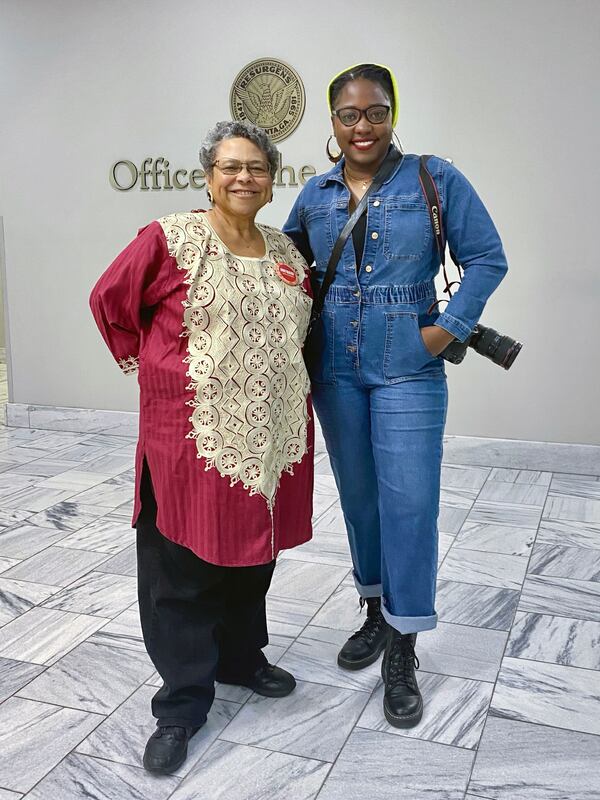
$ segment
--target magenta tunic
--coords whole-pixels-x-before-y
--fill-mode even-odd
[[[140,389],[140,429],[136,460],[136,489],[133,523],[140,512],[140,482],[144,458],[149,466],[158,507],[157,525],[162,534],[210,563],[227,566],[248,566],[271,562],[280,550],[299,545],[311,538],[314,437],[308,378],[301,353],[312,305],[306,263],[289,239],[278,230],[259,224],[265,243],[264,258],[247,258],[231,254],[201,212],[171,214],[145,227],[106,270],[92,291],[90,303],[97,324],[113,356],[125,374],[137,372]]]

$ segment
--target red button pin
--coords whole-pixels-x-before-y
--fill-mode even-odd
[[[290,285],[295,285],[299,283],[298,275],[294,269],[290,266],[284,263],[277,263],[275,266],[276,273],[284,282]]]

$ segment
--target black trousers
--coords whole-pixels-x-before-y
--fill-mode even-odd
[[[156,507],[149,471],[145,464],[141,490],[142,508],[137,524],[138,595],[141,623],[146,649],[164,683],[152,700],[152,712],[160,725],[200,726],[204,723],[214,699],[214,680],[243,684],[267,660],[261,650],[268,642],[265,601],[276,561],[264,565],[245,567],[226,567],[211,564],[199,558],[190,550],[163,537],[156,525]]]

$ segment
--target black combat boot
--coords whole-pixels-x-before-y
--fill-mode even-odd
[[[392,726],[399,728],[409,728],[417,725],[421,719],[423,711],[423,704],[422,697],[417,684],[415,669],[419,669],[419,662],[414,650],[417,634],[413,633],[404,635],[391,628],[382,663],[382,676],[385,687],[383,706],[385,717]]]
[[[367,610],[367,617],[360,630],[351,635],[338,654],[338,666],[348,670],[359,670],[375,662],[385,647],[388,635],[389,627],[381,612],[381,597],[366,598]],[[361,606],[366,602],[361,597]]]

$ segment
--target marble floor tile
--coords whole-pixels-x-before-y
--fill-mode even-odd
[[[0,503],[6,507],[5,500],[6,498],[19,491],[25,490],[35,485],[39,482],[39,478],[20,474],[8,471],[6,471],[0,474]]]
[[[438,581],[436,607],[439,621],[449,622],[478,627],[509,631],[519,599],[519,592],[514,590],[468,584],[451,581]]]
[[[585,548],[559,546],[536,543],[533,549],[528,570],[529,574],[559,577],[566,577],[576,580],[600,582],[600,551],[592,550]]]
[[[137,575],[137,568],[136,545],[132,544],[121,551],[112,557],[104,561],[96,569],[96,571],[129,576],[134,577]]]
[[[271,595],[323,603],[331,593],[341,582],[348,572],[347,568],[321,564],[299,562],[282,559],[276,566],[270,590]]]
[[[109,714],[130,696],[155,670],[146,653],[85,642],[72,650],[25,687],[19,691],[18,696],[105,715]]]
[[[540,506],[533,506],[521,504],[512,504],[478,499],[474,504],[469,514],[469,523],[484,523],[498,525],[504,525],[513,527],[537,529],[541,516],[542,510]]]
[[[21,800],[24,796],[23,794],[10,791],[11,790],[4,789],[0,787],[0,800]]]
[[[507,468],[493,468],[489,476],[489,481],[497,481],[518,484],[525,484],[543,486],[549,486],[551,481],[552,476],[551,472],[532,471]]]
[[[23,522],[12,527],[0,531],[0,555],[21,560],[27,559],[59,541],[65,537],[65,531],[54,528],[45,528],[33,525],[28,522]]]
[[[95,472],[113,477],[131,468],[133,461],[133,457],[129,454],[116,451],[113,451],[108,454],[93,460],[85,462],[85,472]]]
[[[600,523],[586,523],[577,521],[547,520],[542,519],[536,541],[541,544],[565,546],[572,546],[600,550]]]
[[[53,477],[71,469],[75,469],[81,465],[77,461],[69,462],[61,459],[57,459],[49,457],[44,457],[21,465],[14,470],[19,474],[36,476],[42,479]]]
[[[0,505],[0,528],[5,529],[21,523],[33,516],[32,512],[15,509],[5,509]]]
[[[543,516],[546,519],[561,520],[571,520],[585,522],[596,523],[600,523],[600,499],[592,499],[564,494],[559,494],[551,491],[548,496],[544,509]]]
[[[331,467],[328,455],[324,454],[321,458],[316,457],[315,462],[315,476],[326,475],[332,475]]]
[[[282,644],[284,639],[288,645],[300,634],[322,605],[318,602],[277,597],[269,593],[266,600],[268,629],[270,638],[276,637]]]
[[[334,496],[338,500],[339,496],[336,483],[333,475],[325,474],[320,474],[315,476],[314,487],[314,495],[327,495]]]
[[[346,584],[340,584],[335,590],[313,618],[310,624],[322,627],[345,631],[349,633],[359,629],[366,619],[366,608],[360,609],[358,593],[352,581],[352,585]]]
[[[174,792],[170,800],[198,800],[203,797],[212,800],[315,800],[323,782],[330,768],[330,764],[253,747],[218,741],[212,746],[207,754]]]
[[[22,562],[18,559],[13,559],[4,557],[0,557],[0,574],[4,574],[13,567]]]
[[[600,670],[600,621],[589,621],[557,616],[517,612],[510,634],[505,656],[597,670]]]
[[[76,494],[76,490],[70,489],[58,489],[44,488],[38,486],[34,486],[21,489],[3,498],[1,503],[5,509],[16,508],[29,511],[33,513],[43,511],[55,505],[68,499]]]
[[[33,608],[0,629],[0,656],[38,664],[52,664],[84,640],[106,622],[103,618],[52,610],[43,608]]]
[[[449,551],[455,540],[455,536],[454,535],[441,532],[442,533],[438,533],[438,567],[442,563]]]
[[[441,487],[440,494],[440,500],[441,504],[454,508],[461,509],[470,509],[477,498],[479,493],[479,489],[460,487]]]
[[[151,698],[156,692],[155,687],[144,685],[129,697],[125,702],[94,730],[77,748],[76,752],[136,767],[142,766],[142,757],[147,740],[156,727],[156,720],[152,715],[150,705]],[[239,710],[240,705],[216,699],[205,724],[190,741],[187,760],[174,774],[178,776],[186,775],[219,735]]]
[[[35,678],[44,668],[39,665],[0,657],[0,703],[5,700]]]
[[[82,463],[98,459],[111,453],[116,448],[102,444],[94,443],[87,441],[82,441],[60,451],[54,458]]]
[[[525,577],[527,566],[527,558],[519,556],[464,549],[457,549],[451,548],[439,572],[439,579],[480,585],[519,590]]]
[[[600,737],[494,717],[490,715],[480,744],[468,790],[478,797],[492,798],[498,800],[596,800],[600,795],[600,771],[591,766],[600,763]]]
[[[4,625],[60,591],[60,587],[23,581],[12,580],[0,576],[0,625]]]
[[[77,502],[90,505],[99,506],[105,506],[112,509],[128,501],[132,498],[134,491],[134,486],[133,482],[127,474],[122,473],[98,485],[84,491],[77,495]]]
[[[286,698],[276,699],[253,695],[219,737],[231,742],[259,747],[322,761],[334,761],[368,701],[368,694],[331,686],[320,685],[299,681],[293,693]]]
[[[495,553],[503,553],[509,555],[528,556],[536,536],[535,530],[531,529],[472,522],[468,519],[463,525],[460,531],[456,536],[454,544],[455,549],[467,549]]]
[[[314,526],[314,532],[322,531],[327,532],[340,534],[346,536],[346,526],[341,508],[338,503],[334,503],[327,511],[320,515]]]
[[[467,508],[456,507],[440,503],[438,519],[438,530],[450,534],[454,534],[458,533],[469,514],[471,507]]]
[[[45,603],[45,607],[60,610],[112,618],[116,616],[136,601],[137,594],[136,587],[136,580],[127,576],[121,576],[91,572],[56,594]]]
[[[417,652],[423,672],[427,672],[471,679],[480,681],[495,682],[507,640],[507,632],[483,628],[477,628],[440,621],[435,629],[420,633],[418,637]]]
[[[318,520],[326,511],[339,502],[337,496],[331,494],[317,493],[313,493],[313,510],[312,519],[315,524]]]
[[[550,486],[550,492],[554,494],[566,495],[570,497],[576,497],[588,499],[600,500],[600,480],[598,476],[577,476],[558,474],[554,474]]]
[[[495,715],[518,720],[600,735],[600,715],[597,710],[600,699],[600,672],[572,667],[524,660],[507,657],[502,664],[491,705]]]
[[[441,482],[442,488],[446,489],[452,487],[468,489],[480,490],[484,484],[490,473],[490,467],[477,467],[443,464],[441,474]]]
[[[27,523],[49,528],[55,528],[66,532],[79,530],[107,513],[107,509],[103,507],[89,506],[73,501],[64,501],[30,517]]]
[[[589,581],[582,581],[544,576],[536,576],[532,575],[527,577],[524,583],[519,604],[519,611],[556,615],[596,621],[600,621],[600,584]]]
[[[72,489],[76,492],[80,492],[109,480],[112,476],[90,471],[90,472],[79,469],[71,469],[43,480],[38,486],[42,488],[57,488]]]
[[[70,754],[27,794],[27,800],[48,800],[52,798],[64,800],[126,800],[167,800],[180,782],[177,777],[167,776],[156,777],[142,769],[73,753]]]
[[[474,756],[470,750],[450,747],[432,742],[391,735],[377,731],[357,728],[353,731],[331,771],[319,795],[319,800],[421,800],[463,800]]]
[[[64,587],[93,569],[107,558],[106,554],[86,551],[67,549],[63,547],[51,546],[31,557],[20,562],[14,567],[3,573],[3,577],[56,585]]]
[[[278,664],[293,674],[299,680],[371,693],[379,681],[381,666],[378,662],[364,669],[356,671],[342,670],[337,663],[337,655],[340,648],[345,642],[348,636],[346,632],[313,626],[308,626],[302,634],[289,648]]]
[[[102,716],[14,697],[5,701],[0,707],[0,751],[3,757],[0,763],[0,785],[13,791],[26,792],[52,769],[86,736],[103,720]]]
[[[415,727],[408,729],[399,729],[390,725],[385,718],[382,709],[384,689],[383,684],[375,691],[358,723],[359,727],[385,732],[391,734],[432,741],[469,749],[476,748],[480,739],[493,690],[493,684],[442,675],[436,675],[419,671],[418,682],[423,698],[424,707],[423,718]]]
[[[300,561],[325,564],[344,567],[348,569],[352,567],[352,561],[346,536],[337,534],[318,531],[310,541],[300,546],[284,551],[280,558]]]
[[[97,519],[63,538],[59,545],[69,548],[89,550],[111,554],[116,554],[135,543],[135,532],[132,528],[130,523],[112,515],[107,516]]]
[[[117,648],[129,649],[145,652],[138,607],[136,602],[109,622],[101,619],[102,625],[90,638],[89,642],[104,644]]]
[[[540,507],[544,506],[548,492],[548,487],[535,484],[515,483],[509,483],[498,481],[487,481],[479,495],[479,500]]]

